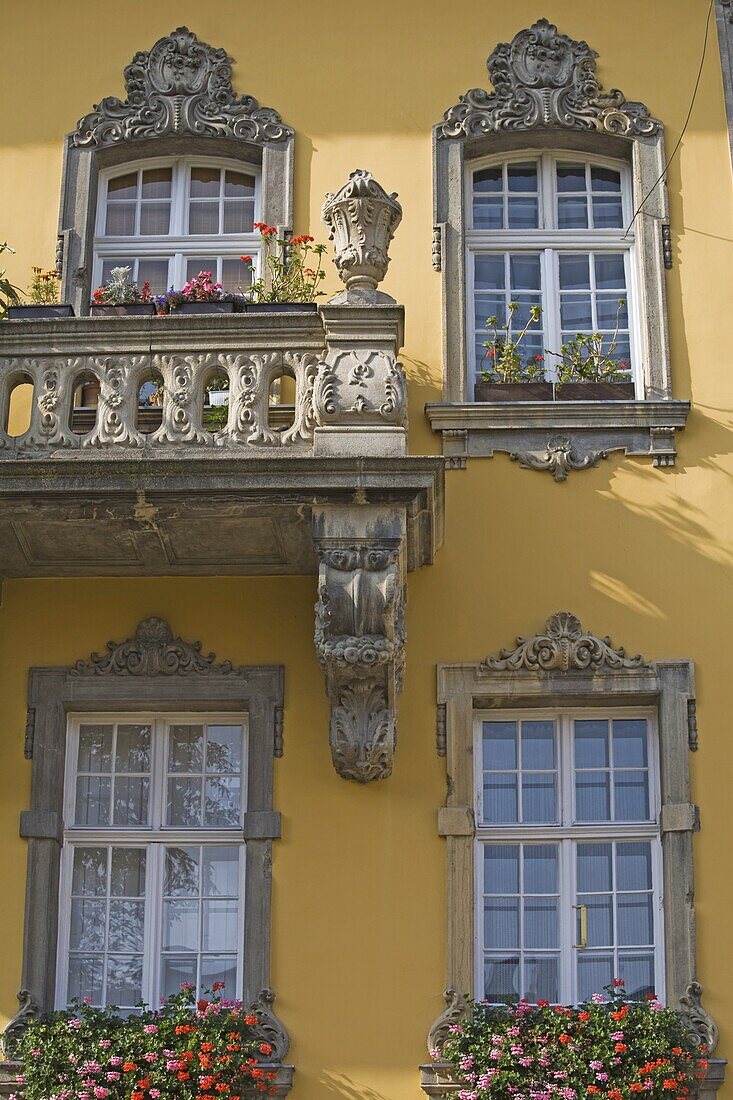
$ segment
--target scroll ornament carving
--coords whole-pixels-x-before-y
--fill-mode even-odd
[[[385,276],[389,261],[388,246],[402,217],[402,209],[395,194],[389,195],[368,171],[360,169],[351,173],[347,182],[336,194],[328,193],[322,209],[322,217],[329,230],[329,238],[334,241],[336,253],[334,262],[340,277],[348,288],[361,286],[374,289]]]
[[[151,617],[140,622],[134,637],[121,643],[107,642],[107,651],[103,656],[93,652],[89,661],[78,661],[71,673],[81,676],[118,675],[145,676],[166,676],[187,675],[193,673],[204,675],[217,674],[237,674],[230,661],[215,663],[215,654],[202,655],[200,642],[188,643],[178,637],[174,638],[171,626],[163,618]]]
[[[444,993],[446,1008],[436,1019],[429,1030],[427,1038],[427,1047],[432,1058],[439,1057],[443,1046],[450,1034],[450,1029],[460,1023],[469,1014],[470,1004],[469,997],[453,988],[448,988]]]
[[[172,134],[184,134],[208,137],[225,137],[261,144],[285,141],[294,134],[273,108],[261,107],[253,96],[236,94],[232,85],[232,60],[225,51],[202,42],[187,27],[179,27],[169,35],[159,39],[149,52],[138,52],[124,71],[126,98],[107,97],[79,122],[73,138],[75,146],[105,146],[127,141],[154,138]]]
[[[21,989],[17,995],[17,999],[19,1003],[19,1009],[6,1026],[2,1034],[2,1050],[5,1057],[10,1058],[30,1021],[37,1018],[40,1014],[40,1006],[30,992],[26,989]]]
[[[363,783],[391,775],[396,739],[395,697],[402,689],[405,638],[403,584],[398,549],[364,544],[338,548],[320,549],[319,581],[315,636],[316,653],[326,676],[326,688],[331,704],[329,739],[334,767],[340,776]]]
[[[570,439],[561,435],[549,437],[545,451],[538,453],[531,451],[511,452],[510,457],[511,461],[517,461],[521,468],[550,472],[555,480],[559,482],[567,480],[569,472],[592,468],[609,455],[609,450],[591,451],[584,455],[579,454]]]
[[[515,650],[502,649],[498,658],[487,657],[478,667],[484,671],[584,671],[634,669],[648,667],[640,654],[629,658],[623,647],[614,648],[609,637],[599,637],[584,631],[578,618],[567,611],[560,611],[550,616],[545,627],[545,633],[526,639],[519,636]]]
[[[628,101],[619,89],[604,91],[596,73],[596,53],[583,41],[576,41],[558,32],[558,27],[541,18],[530,27],[522,30],[508,43],[500,43],[488,57],[487,66],[494,92],[479,88],[468,91],[456,105],[447,111],[438,132],[441,138],[469,137],[505,130],[527,130],[550,127],[603,132],[636,137],[656,134],[662,126],[641,103]]]
[[[697,1040],[699,1045],[704,1045],[710,1055],[714,1052],[717,1046],[719,1038],[719,1030],[713,1019],[702,1005],[702,986],[697,981],[693,981],[687,988],[686,993],[680,999],[680,1014],[688,1030]]]
[[[365,351],[349,349],[330,352],[318,368],[313,387],[313,408],[317,424],[361,425],[365,424],[407,426],[407,383],[402,366],[393,355],[383,351]]]
[[[282,1063],[287,1055],[290,1043],[289,1033],[282,1022],[275,1013],[273,1008],[275,995],[271,989],[265,988],[259,994],[257,998],[250,1007],[250,1011],[257,1017],[258,1023],[255,1027],[256,1035],[260,1041],[268,1043],[272,1048],[271,1054],[267,1057],[269,1061]]]

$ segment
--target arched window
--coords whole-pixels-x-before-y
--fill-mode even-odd
[[[162,293],[172,286],[178,288],[201,270],[210,271],[229,293],[242,285],[250,270],[239,260],[242,253],[257,255],[260,239],[252,225],[260,216],[260,172],[235,161],[198,157],[150,159],[103,171],[99,180],[92,284],[99,285],[108,278],[112,268],[123,265],[132,267],[132,276],[140,286],[148,280],[154,293]]]
[[[66,139],[57,263],[63,278],[62,299],[72,303],[77,314],[87,314],[91,292],[107,277],[113,266],[130,266],[139,285],[148,280],[154,293],[180,287],[201,270],[210,270],[229,292],[243,284],[246,274],[239,255],[258,255],[259,235],[253,233],[253,221],[265,221],[287,234],[292,222],[294,132],[273,108],[263,107],[251,96],[236,94],[232,85],[232,60],[225,51],[205,44],[183,26],[157,41],[149,52],[139,52],[124,73],[127,98],[105,97]]]

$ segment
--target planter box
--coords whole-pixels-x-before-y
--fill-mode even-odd
[[[477,382],[474,387],[474,401],[479,402],[500,402],[551,401],[553,397],[553,384],[548,382],[505,383],[500,382]]]
[[[92,304],[90,308],[91,316],[113,317],[134,315],[137,316],[151,316],[155,314],[156,308],[154,303],[148,303],[141,302],[137,303],[127,304],[122,305]]]
[[[210,407],[223,406],[229,404],[230,392],[227,388],[223,390],[214,390],[208,391],[206,395],[208,404]]]
[[[260,302],[256,303],[246,303],[244,308],[246,313],[313,313],[317,312],[318,307],[315,302]]]
[[[556,399],[560,401],[602,401],[635,400],[635,387],[633,383],[625,382],[597,381],[599,382],[572,382],[556,387]]]
[[[217,301],[215,302],[187,302],[175,307],[170,312],[176,314],[230,314],[234,312],[234,303],[230,301]]]
[[[75,316],[73,308],[70,304],[62,303],[62,304],[28,305],[8,306],[7,317],[11,320],[29,320],[66,318]]]

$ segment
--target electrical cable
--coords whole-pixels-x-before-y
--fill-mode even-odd
[[[713,9],[714,0],[710,0],[706,20],[702,53],[688,113],[678,139],[672,152],[666,162],[662,172],[636,209],[630,223],[624,234],[624,239],[628,236],[645,204],[660,183],[664,180],[673,159],[679,149],[692,115],[702,75],[708,44],[711,14]]]

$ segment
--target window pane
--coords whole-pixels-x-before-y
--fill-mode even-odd
[[[199,891],[199,847],[166,847],[165,870],[163,893],[168,896],[197,896]]]
[[[587,941],[588,947],[612,947],[614,942],[613,929],[613,905],[611,895],[595,895],[578,894],[577,903],[586,906],[587,914]],[[580,938],[580,912],[576,912],[577,927],[576,934]]]
[[[594,257],[596,285],[598,290],[611,289],[625,289],[625,282],[624,259],[622,254],[604,253],[596,253]]]
[[[591,166],[591,187],[594,192],[616,192],[620,194],[621,190],[621,175],[618,171],[608,168],[597,166]]]
[[[71,913],[69,946],[71,951],[102,951],[104,947],[106,903],[104,899],[74,898],[71,905]]]
[[[505,263],[503,255],[476,255],[474,259],[475,275],[475,288],[480,291],[505,290]]]
[[[511,286],[512,290],[541,290],[540,255],[515,254],[510,257],[510,264]]]
[[[484,964],[484,996],[490,1003],[512,1003],[519,1000],[519,955],[506,955],[486,958]]]
[[[146,854],[144,849],[124,848],[113,848],[112,852],[111,877],[111,895],[118,896],[136,898],[144,897],[145,885]]]
[[[523,821],[528,823],[553,822],[557,820],[554,773],[522,773],[522,813]]]
[[[228,773],[241,773],[242,745],[242,727],[238,725],[209,725],[207,731],[206,768],[207,772]]]
[[[616,768],[647,768],[647,723],[645,719],[617,719],[612,722],[614,763]]]
[[[229,777],[220,776],[207,778],[205,785],[205,819],[204,824],[210,827],[234,827],[239,824],[241,815],[240,810],[241,799],[240,794],[241,782],[239,777]]]
[[[508,201],[508,228],[529,229],[538,228],[538,200],[534,198],[520,198],[510,197]]]
[[[502,166],[498,166],[480,170],[473,173],[473,190],[479,192],[501,192],[503,188],[502,179]]]
[[[592,771],[576,772],[576,820],[581,821],[610,821],[610,778],[608,772]]]
[[[584,331],[588,332],[594,329],[591,299],[590,295],[580,295],[569,296],[565,295],[561,296],[561,323],[564,328],[572,329],[578,332]]]
[[[564,254],[559,256],[559,274],[560,288],[564,290],[575,290],[590,289],[589,255],[585,254]]]
[[[555,948],[559,946],[559,926],[558,903],[557,899],[551,898],[526,898],[524,904],[524,947],[529,949],[550,948]]]
[[[586,172],[584,164],[558,164],[557,169],[557,188],[558,192],[583,192],[586,188]]]
[[[238,906],[237,900],[212,900],[203,902],[202,950],[236,951],[237,945]]]
[[[649,814],[648,781],[647,773],[643,771],[614,771],[615,821],[641,821],[648,820]]]
[[[525,979],[523,994],[529,1001],[534,1003],[542,998],[556,1004],[559,999],[559,958],[554,956],[525,957],[524,971]]]
[[[580,843],[577,847],[577,888],[579,892],[608,891],[612,890],[612,847],[611,843],[605,844]]]
[[[191,171],[190,194],[191,198],[210,198],[219,196],[221,183],[221,173],[219,168],[199,167],[193,167]]]
[[[167,168],[145,169],[142,174],[142,199],[158,199],[171,197],[172,179],[172,168]]]
[[[168,802],[167,821],[169,825],[176,825],[186,827],[201,825],[202,807],[201,781],[199,777],[194,778],[170,777],[168,781]]]
[[[170,730],[168,771],[177,772],[199,773],[203,772],[204,743],[204,731],[202,725],[173,725]]]
[[[484,889],[487,894],[519,894],[519,845],[485,845],[484,850]]]
[[[604,768],[609,766],[608,739],[608,722],[604,720],[577,720],[574,724],[575,758],[575,768]]]
[[[598,229],[623,228],[623,220],[621,196],[605,198],[594,195],[592,200],[593,218],[594,228]]]
[[[189,207],[189,233],[193,235],[209,234],[213,235],[219,233],[219,202],[192,202]]]
[[[149,725],[124,725],[120,724],[117,728],[115,759],[115,772],[145,773],[149,771],[150,765],[150,741],[151,731]]]
[[[237,897],[239,890],[239,849],[235,847],[211,846],[203,847],[203,893],[207,896],[224,896]]]
[[[620,894],[617,899],[617,927],[618,943],[623,946],[641,946],[654,944],[653,926],[652,901],[650,894]]]
[[[120,826],[137,826],[147,824],[148,820],[148,805],[149,779],[140,777],[116,776],[114,784],[113,824]]]
[[[518,949],[520,945],[519,924],[519,898],[487,898],[484,902],[484,946],[489,949],[513,948]]]
[[[621,891],[642,890],[650,890],[652,886],[652,869],[651,846],[649,842],[618,842],[616,848],[616,861],[617,889]]]
[[[484,775],[484,821],[495,823],[517,822],[518,818],[517,793],[517,776],[510,773]]]
[[[224,203],[223,233],[244,233],[251,232],[253,227],[254,209],[254,202],[242,202],[229,200]]]
[[[526,894],[549,894],[556,893],[558,889],[558,846],[553,844],[524,845],[524,889]]]
[[[245,290],[251,285],[252,279],[251,269],[247,267],[238,259],[225,259],[222,260],[222,275],[221,279],[222,287],[225,293],[232,293]]]
[[[619,954],[619,976],[624,979],[626,996],[631,999],[640,1000],[646,999],[647,995],[655,992],[654,975],[654,957],[652,953],[645,953]]]
[[[473,205],[473,226],[477,229],[499,230],[503,228],[504,208],[504,201],[501,196],[495,197],[494,196],[474,196]]]
[[[509,192],[537,192],[538,188],[537,177],[537,165],[533,163],[528,164],[515,164],[509,165],[507,170],[508,188]]]
[[[107,859],[107,849],[103,847],[74,847],[74,854],[72,884],[72,894],[88,896],[104,896],[106,891]]]
[[[593,993],[602,993],[605,986],[610,984],[615,975],[614,971],[613,954],[588,954],[584,952],[577,952],[578,1001],[589,1000]]]
[[[225,175],[225,188],[224,193],[226,198],[249,199],[253,199],[255,191],[255,180],[253,176],[246,174],[230,170],[226,170]]]
[[[144,900],[111,900],[109,914],[109,928],[108,951],[113,952],[143,952],[144,916]]]
[[[197,952],[199,945],[198,939],[199,933],[199,900],[165,900],[163,904],[162,943],[163,950],[184,951]]]
[[[109,179],[107,187],[107,191],[108,199],[119,200],[125,199],[134,200],[137,196],[137,172],[132,172]]]
[[[485,770],[499,770],[516,769],[517,765],[516,730],[516,722],[483,722],[483,764]]]
[[[105,236],[132,236],[135,232],[135,218],[136,208],[134,203],[114,203],[108,202],[106,211]]]
[[[186,273],[186,277],[187,281],[194,278],[203,272],[210,274],[215,282],[218,281],[217,275],[218,267],[218,257],[199,257],[187,260]]]
[[[522,767],[529,769],[555,769],[555,725],[553,721],[523,721],[521,728],[522,754]]]
[[[140,259],[138,267],[137,281],[140,289],[146,281],[149,281],[152,294],[164,294],[169,287],[168,279],[169,263],[168,259],[158,260]]]
[[[90,997],[93,1004],[98,1006],[102,1005],[103,993],[103,958],[99,956],[70,956],[69,964],[68,999]]]
[[[131,957],[109,957],[107,965],[107,983],[106,1000],[108,1004],[114,1004],[120,1007],[131,1008],[136,1006],[142,999],[142,956],[133,956]]]
[[[182,984],[186,982],[195,986],[197,982],[197,956],[185,957],[163,957],[161,964],[161,995],[166,997],[179,992]]]
[[[140,235],[165,235],[169,233],[170,213],[170,203],[162,202],[146,202],[141,205],[140,230]]]
[[[588,221],[587,202],[585,196],[580,197],[558,197],[558,229],[564,229],[588,228]]]
[[[598,329],[615,330],[617,323],[620,330],[628,329],[628,313],[626,305],[620,305],[625,299],[616,295],[608,295],[598,294],[597,300]]]
[[[112,725],[81,725],[79,735],[78,772],[109,773],[111,769],[111,758],[113,731]]]
[[[203,957],[201,963],[201,989],[210,989],[214,982],[222,982],[224,993],[228,992],[229,996],[233,995],[236,988],[236,959],[232,957]]]
[[[109,824],[111,785],[111,777],[83,776],[77,779],[75,824],[83,826],[97,826]]]

